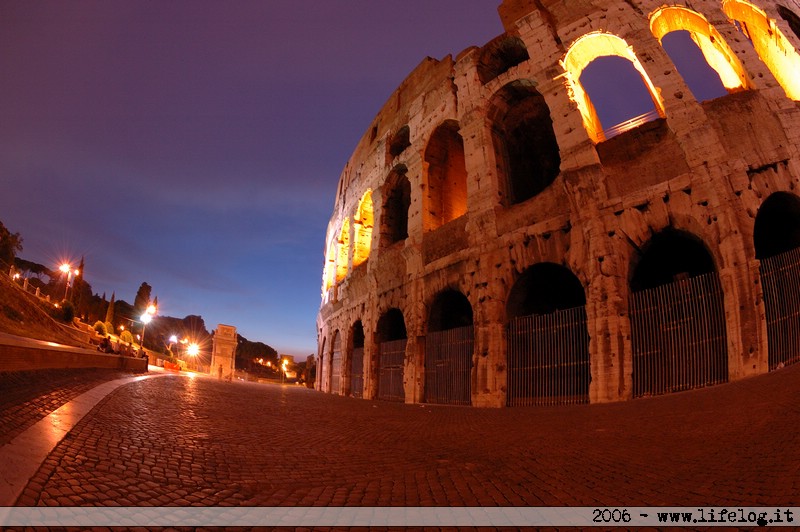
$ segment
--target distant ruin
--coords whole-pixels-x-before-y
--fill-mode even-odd
[[[486,44],[438,61],[427,57],[396,90],[360,141],[342,173],[326,237],[321,309],[318,316],[318,390],[371,399],[496,407],[618,401],[718,384],[772,371],[800,359],[800,202],[796,189],[800,175],[800,5],[795,1],[704,0],[667,6],[655,1],[506,0],[497,8],[506,32]],[[597,60],[621,60],[651,97],[652,110],[618,124],[601,123],[602,100],[594,99],[581,74]],[[702,101],[662,44],[677,32],[688,35],[722,88],[722,94]]]

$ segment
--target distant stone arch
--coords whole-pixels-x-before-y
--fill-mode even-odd
[[[507,204],[513,205],[534,197],[548,187],[560,173],[561,160],[550,111],[544,98],[534,87],[533,83],[526,81],[515,81],[505,86],[493,96],[488,117],[491,125],[493,143],[496,155],[499,176]]]
[[[463,140],[459,132],[458,122],[450,120],[436,128],[425,150],[426,176],[426,185],[424,226],[427,231],[435,229],[467,213],[467,178]]]
[[[722,7],[726,15],[733,20],[739,22],[738,27],[749,39],[758,55],[769,69],[788,97],[793,100],[800,100],[800,56],[778,27],[773,19],[768,16],[765,11],[744,0],[723,0]]]
[[[571,98],[577,105],[582,117],[585,129],[592,140],[597,143],[605,140],[603,129],[594,104],[580,81],[581,75],[588,65],[599,58],[606,57],[619,57],[628,61],[639,74],[645,87],[653,102],[658,117],[666,117],[663,99],[644,69],[635,53],[625,40],[611,33],[593,32],[579,37],[570,47],[560,63],[565,71],[565,76]]]

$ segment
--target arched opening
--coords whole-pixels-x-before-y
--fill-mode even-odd
[[[382,209],[381,226],[381,247],[387,247],[397,242],[404,241],[408,236],[408,226],[409,210],[411,202],[411,186],[406,174],[407,170],[405,166],[400,165],[393,170],[385,184],[385,198]]]
[[[378,347],[377,380],[378,387],[376,397],[382,400],[403,402],[405,398],[403,381],[405,364],[405,356],[407,341],[407,336],[404,318],[402,312],[396,308],[392,308],[382,315],[377,324]]]
[[[352,346],[350,360],[350,395],[358,398],[363,397],[364,377],[364,350],[365,336],[362,322],[358,319],[353,326],[351,332],[351,340]]]
[[[730,93],[751,88],[747,75],[740,61],[713,25],[708,22],[703,15],[682,6],[670,6],[657,9],[650,15],[650,25],[652,33],[660,41],[697,101],[704,101]]]
[[[463,142],[457,122],[447,121],[435,130],[426,148],[425,157],[427,179],[424,226],[427,231],[435,229],[467,213],[467,178]]]
[[[777,7],[778,12],[782,19],[786,21],[792,31],[799,40],[800,38],[800,17],[789,9],[779,4]]]
[[[426,403],[469,405],[471,401],[471,376],[474,342],[473,311],[468,299],[458,290],[446,290],[437,295],[430,309],[425,347],[425,376],[424,399]]]
[[[373,223],[373,213],[372,190],[367,190],[360,200],[354,220],[353,269],[365,262],[369,257],[371,246]]]
[[[730,19],[738,22],[737,26],[751,42],[757,54],[769,69],[788,97],[793,100],[800,100],[800,56],[778,27],[773,19],[769,18],[763,10],[744,0],[723,0],[722,9]]]
[[[793,194],[784,192],[778,192],[770,195],[762,204],[756,217],[754,229],[754,240],[756,256],[760,261],[760,271],[765,309],[768,343],[768,361],[770,370],[800,361],[800,299],[797,295],[800,291],[800,198]]]
[[[321,391],[328,391],[328,358],[326,351],[326,343],[327,337],[323,336],[319,356],[319,371],[317,389]]]
[[[497,158],[498,171],[500,180],[505,186],[506,203],[510,205],[522,202],[535,196],[549,186],[559,174],[561,161],[549,108],[541,94],[530,83],[517,81],[503,87],[494,97],[489,117],[492,125],[493,142]]]
[[[778,192],[770,195],[762,204],[755,219],[754,230],[754,241],[756,257],[761,260],[796,249],[800,246],[800,198],[792,193]]]
[[[586,301],[582,284],[568,268],[552,263],[540,263],[529,268],[520,275],[510,290],[506,306],[508,321],[506,358],[507,362],[507,406],[587,403],[590,383],[589,339],[587,330]]]
[[[519,37],[506,35],[502,35],[489,43],[482,49],[479,61],[477,67],[477,73],[482,84],[485,84],[507,71],[511,68],[528,60],[529,56],[528,52],[523,42]]]
[[[336,272],[336,282],[339,283],[346,277],[348,270],[349,249],[350,231],[349,218],[345,218],[341,230],[337,245]]]
[[[339,395],[341,388],[342,364],[342,345],[341,336],[338,330],[334,332],[332,344],[331,357],[331,375],[330,392]]]
[[[728,378],[728,364],[725,313],[722,289],[713,258],[701,240],[688,233],[669,228],[654,235],[645,247],[633,271],[629,304],[631,325],[633,396],[637,397],[669,393],[726,382]]]
[[[398,156],[410,146],[410,131],[409,126],[405,125],[398,130],[392,137],[388,143],[388,152],[387,163]]]
[[[333,241],[328,249],[323,274],[323,298],[334,284],[336,272],[336,245]]]
[[[585,129],[592,140],[596,143],[655,119],[665,117],[664,104],[659,92],[649,78],[635,53],[625,40],[613,34],[594,32],[582,36],[571,45],[561,63],[565,71],[565,78],[571,98],[577,105],[582,117]],[[609,113],[613,118],[607,118],[605,123],[601,121],[592,99],[583,84],[584,70],[592,63],[601,58],[615,58],[624,59],[629,65],[616,60],[605,60],[598,64],[601,68],[593,69],[588,74],[586,82],[593,86],[592,91],[603,101],[623,95],[628,99],[637,92],[642,83],[655,109],[649,112],[635,116],[623,122],[617,122],[619,116]],[[622,100],[622,108],[629,110],[623,114],[632,114],[642,110]],[[611,126],[604,132],[603,123]],[[636,73],[630,71],[631,66]]]

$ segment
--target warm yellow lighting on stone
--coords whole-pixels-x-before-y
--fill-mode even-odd
[[[334,285],[335,272],[336,248],[335,243],[331,243],[328,250],[323,276],[323,292],[327,292]]]
[[[368,260],[371,248],[372,232],[374,222],[373,213],[372,190],[369,188],[360,201],[354,220],[353,268]]]
[[[348,267],[350,232],[349,218],[345,218],[340,235],[337,247],[336,260],[336,282],[338,283],[346,277],[348,271]]]
[[[652,82],[632,49],[625,40],[613,34],[598,32],[592,32],[582,36],[573,43],[560,63],[564,70],[569,96],[577,105],[582,117],[585,129],[594,142],[600,142],[604,140],[603,127],[588,95],[579,81],[583,70],[592,62],[600,57],[615,56],[628,60],[639,73],[654,103],[656,110],[661,117],[665,117],[664,103],[659,91]]]
[[[761,60],[765,63],[785,92],[787,96],[793,100],[800,101],[800,56],[777,26],[774,20],[769,18],[763,10],[743,0],[723,0],[722,7],[726,15],[731,19],[739,22],[744,33],[748,36]]]
[[[692,39],[700,49],[708,64],[717,72],[724,87],[731,92],[752,88],[747,75],[740,61],[713,25],[708,22],[703,15],[682,6],[670,6],[657,9],[650,16],[650,25],[653,35],[661,42],[664,36],[671,32],[683,30],[688,31]]]

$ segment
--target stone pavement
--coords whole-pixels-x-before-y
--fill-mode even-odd
[[[218,381],[207,377],[177,375],[131,382],[108,394],[50,453],[17,500],[17,505],[252,505],[477,506],[482,505],[617,506],[800,506],[800,364],[766,375],[712,388],[623,403],[584,406],[490,409],[385,403],[333,396],[298,387]]]

